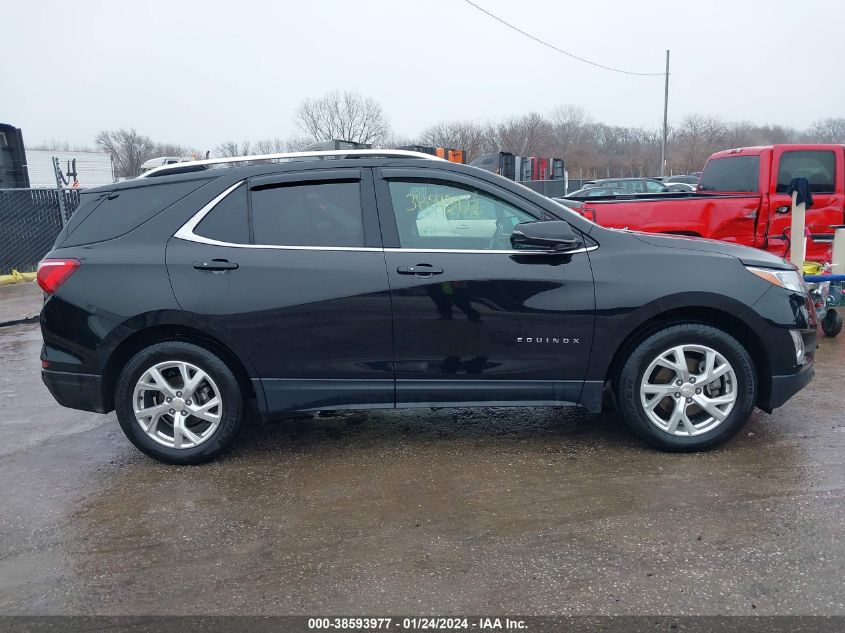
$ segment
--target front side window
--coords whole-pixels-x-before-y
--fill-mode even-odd
[[[833,193],[835,189],[835,157],[833,151],[790,151],[782,154],[778,171],[777,193],[787,193],[789,185],[794,178],[802,177],[807,178],[812,192],[817,193]]]
[[[251,202],[255,245],[347,247],[360,247],[364,244],[362,211],[359,182],[323,182],[258,188],[253,190]]]
[[[389,182],[389,189],[402,248],[483,249],[508,250],[512,248],[510,238],[514,226],[521,223],[536,221],[536,217],[497,198],[470,188],[426,180],[412,181],[394,181]]]
[[[646,181],[646,186],[648,193],[658,193],[663,192],[667,189],[664,185],[655,181]]]

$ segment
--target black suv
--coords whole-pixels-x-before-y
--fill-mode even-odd
[[[599,412],[605,387],[611,387],[619,411],[637,435],[660,450],[691,451],[714,447],[736,434],[756,405],[769,413],[807,384],[812,376],[817,324],[801,277],[789,263],[766,252],[719,242],[605,229],[546,197],[489,172],[410,152],[345,151],[345,159],[277,162],[211,169],[208,162],[159,168],[145,177],[83,192],[82,203],[39,268],[38,281],[47,294],[41,316],[43,380],[55,398],[64,406],[116,414],[127,437],[144,453],[170,463],[197,463],[212,458],[234,444],[252,402],[263,417],[286,411],[409,407],[578,405]]]

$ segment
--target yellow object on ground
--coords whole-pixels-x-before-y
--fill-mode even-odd
[[[22,273],[14,269],[13,269],[9,275],[0,275],[0,285],[5,285],[32,281],[36,279],[36,272],[30,272]]]

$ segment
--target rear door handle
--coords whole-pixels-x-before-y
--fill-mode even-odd
[[[240,266],[237,263],[231,262],[225,259],[216,259],[212,260],[193,261],[193,268],[200,270],[216,271],[235,270]]]
[[[442,268],[435,267],[428,264],[418,264],[414,266],[400,266],[396,269],[398,274],[407,275],[412,275],[425,277],[429,276],[442,274],[444,272]]]

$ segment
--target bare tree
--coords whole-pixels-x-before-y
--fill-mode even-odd
[[[256,141],[253,147],[253,153],[258,154],[267,154],[291,152],[299,151],[311,142],[309,139],[302,137],[290,137],[285,139],[277,138],[267,138]]]
[[[524,156],[543,155],[549,153],[554,142],[551,123],[537,113],[531,113],[518,117],[513,117],[498,125],[495,132],[498,146],[501,150]]]
[[[569,154],[573,148],[583,140],[589,120],[583,108],[571,105],[560,105],[552,113],[550,119],[555,144],[556,154],[567,162],[570,158]]]
[[[224,158],[231,158],[250,155],[251,145],[250,141],[244,141],[240,143],[233,141],[228,141],[219,145],[215,148],[214,153],[217,157]]]
[[[156,143],[152,153],[157,157],[173,156],[180,157],[187,157],[191,155],[192,150],[184,146],[171,143]]]
[[[728,137],[728,126],[722,121],[716,118],[693,114],[684,118],[675,136],[676,142],[676,154],[681,156],[683,171],[691,172],[701,169],[711,153],[720,149],[726,149],[725,145]]]
[[[482,154],[491,151],[498,151],[492,139],[496,135],[489,127],[467,119],[462,121],[443,121],[426,128],[420,135],[421,144],[439,147],[462,149],[465,153],[465,161],[470,162]]]
[[[152,157],[154,152],[154,143],[149,137],[138,134],[134,128],[128,130],[122,129],[115,131],[103,131],[98,134],[95,140],[96,145],[112,156],[114,162],[116,176],[132,178],[139,174],[142,163]]]
[[[86,152],[94,151],[89,146],[72,145],[66,141],[58,141],[52,138],[50,141],[44,142],[38,145],[30,146],[25,147],[28,150],[63,151]]]
[[[815,122],[808,132],[812,139],[812,142],[823,143],[845,143],[845,118],[827,118]]]
[[[378,144],[390,133],[389,123],[380,105],[374,100],[356,92],[331,92],[318,99],[309,99],[303,102],[296,111],[295,120],[300,129],[313,141],[339,139],[361,143]]]
[[[379,148],[398,148],[404,146],[409,146],[422,144],[422,142],[415,138],[391,132],[386,136],[374,147]]]

